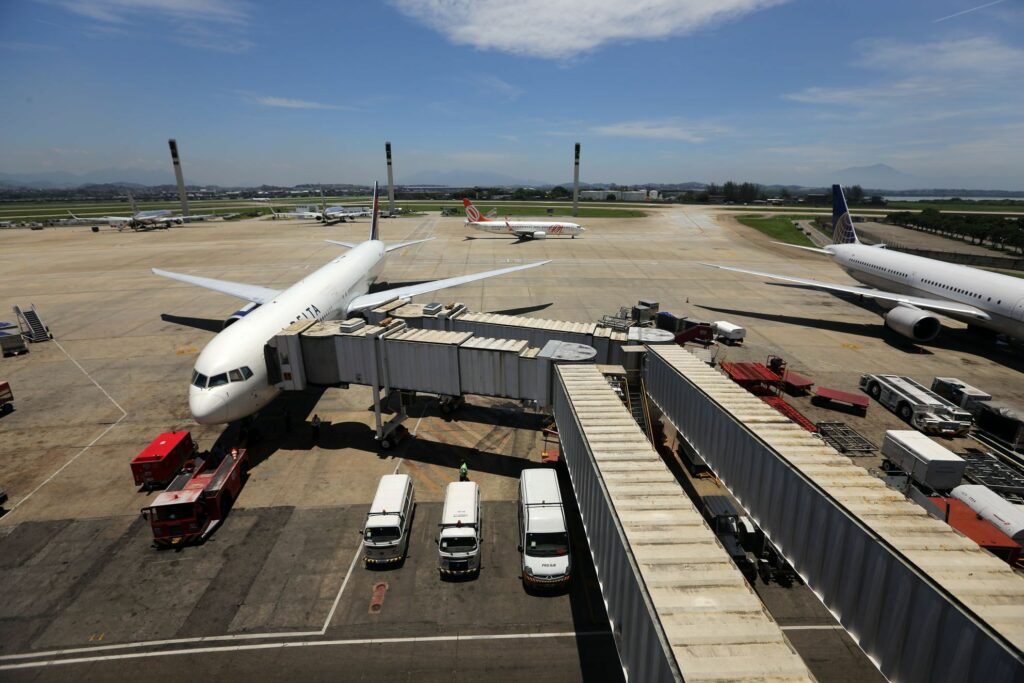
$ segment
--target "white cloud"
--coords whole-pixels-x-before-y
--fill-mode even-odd
[[[504,0],[391,0],[400,11],[439,32],[453,43],[483,49],[492,49],[513,54],[553,59],[567,59],[611,43],[640,40],[653,40],[688,34],[716,23],[736,18],[758,10],[785,3],[789,0],[644,0],[612,3],[605,0],[521,0],[515,3]]]
[[[504,80],[498,76],[487,74],[479,74],[467,79],[474,89],[479,90],[481,95],[492,95],[496,94],[509,100],[514,100],[523,94],[523,89]]]
[[[255,102],[264,106],[273,107],[295,109],[330,110],[349,110],[352,108],[343,106],[298,99],[269,96],[254,97]]]
[[[979,36],[969,38],[946,40],[917,44],[910,44],[887,40],[865,41],[857,45],[863,53],[858,63],[866,67],[911,74],[960,75],[983,78],[1011,75],[1019,76],[1024,70],[1024,49],[1002,43],[999,39],[987,36]]]
[[[709,136],[721,135],[727,133],[728,129],[717,125],[702,123],[688,123],[672,119],[659,121],[631,121],[614,123],[590,127],[591,134],[607,137],[624,137],[682,141],[694,143],[704,142]]]
[[[170,26],[165,32],[176,42],[186,46],[232,53],[245,52],[254,45],[246,36],[250,20],[250,6],[247,2],[227,0],[41,0],[59,6],[75,14],[93,20],[94,24],[91,28],[106,31],[117,30],[123,35],[130,36],[139,32],[138,25],[143,25],[150,30],[153,20],[165,22]]]

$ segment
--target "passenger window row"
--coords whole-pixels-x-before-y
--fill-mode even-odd
[[[209,377],[195,371],[193,373],[191,383],[194,386],[201,389],[217,387],[233,382],[241,382],[246,380],[253,376],[252,371],[246,366]]]
[[[909,278],[908,274],[892,269],[865,262],[857,259],[852,259],[852,261],[871,269],[880,272],[885,272],[905,278]]]
[[[964,294],[971,297],[981,299],[983,295],[963,289],[954,287],[934,281],[926,279],[922,281],[933,286],[953,292]],[[991,302],[991,297],[987,297],[987,301]],[[997,304],[1001,304],[1001,300],[997,300]]]

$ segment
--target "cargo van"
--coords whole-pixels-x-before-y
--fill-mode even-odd
[[[454,482],[447,485],[438,540],[439,570],[442,578],[463,576],[478,573],[480,569],[481,511],[480,489],[476,482]]]
[[[364,526],[361,532],[363,538],[364,560],[368,566],[400,563],[404,558],[408,549],[411,521],[415,505],[413,484],[410,476],[405,474],[384,475],[380,481]]]
[[[568,530],[556,472],[551,469],[525,469],[520,476],[518,513],[522,580],[528,588],[555,588],[563,586],[570,581],[572,568]]]

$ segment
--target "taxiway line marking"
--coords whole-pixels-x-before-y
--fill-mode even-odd
[[[280,649],[296,647],[370,645],[440,642],[470,642],[474,641],[543,639],[608,635],[606,632],[584,632],[566,631],[561,632],[494,634],[474,634],[464,635],[385,638],[372,638],[337,640],[313,640],[293,642],[277,642],[151,651],[59,659],[49,659],[11,664],[0,665],[0,670],[12,670],[72,664],[83,664],[131,659],[184,655],[224,653],[269,649]]]
[[[74,462],[127,417],[128,413],[91,375],[77,360],[73,358],[59,342],[54,339],[54,343],[64,354],[109,400],[122,414],[115,422],[111,424],[101,433],[36,487],[12,506],[8,514],[13,514],[20,506],[31,498],[35,493],[48,484],[64,470]]]

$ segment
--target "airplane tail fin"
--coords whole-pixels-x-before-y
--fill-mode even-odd
[[[68,211],[68,212],[72,219],[78,220],[82,220],[81,219],[69,210]]]
[[[371,223],[369,240],[379,240],[379,206],[378,185],[376,180],[374,184],[372,210]]]
[[[138,213],[138,209],[133,195],[129,190],[127,194],[130,204],[131,210],[133,215]]]
[[[467,221],[472,222],[488,222],[490,219],[481,215],[480,212],[467,197],[463,199]]]
[[[832,240],[833,244],[855,244],[859,243],[843,191],[841,185],[835,184],[831,187],[833,191],[833,212],[832,217],[833,231]]]

